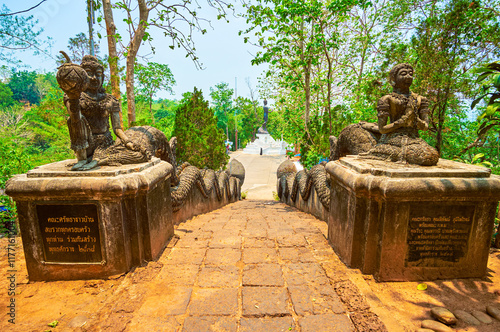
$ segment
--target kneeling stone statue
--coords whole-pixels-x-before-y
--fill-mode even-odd
[[[71,143],[71,147],[75,152],[78,161],[70,170],[77,171],[89,170],[97,166],[131,164],[147,162],[154,156],[171,163],[175,167],[175,137],[169,143],[163,132],[155,128],[147,126],[133,127],[124,132],[121,126],[120,116],[121,108],[117,99],[103,90],[104,69],[95,56],[84,55],[81,65],[73,64],[65,53],[61,51],[68,61],[59,68],[56,78],[61,88],[65,93],[64,102],[69,114],[68,125]],[[112,128],[118,139],[114,142],[110,132],[110,119]]]

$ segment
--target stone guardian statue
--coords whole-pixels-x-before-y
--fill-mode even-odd
[[[428,130],[428,125],[429,121],[428,116],[429,111],[428,106],[428,99],[410,91],[410,87],[413,81],[413,77],[414,71],[411,65],[404,63],[395,66],[390,72],[390,82],[393,87],[393,92],[379,99],[377,105],[378,128],[381,135],[379,142],[371,150],[366,153],[360,155],[364,158],[378,159],[396,162],[402,162],[419,165],[428,166],[436,165],[439,159],[439,155],[436,149],[432,147],[419,136],[419,130]]]
[[[104,68],[98,61],[96,57],[89,55],[85,55],[80,66],[73,64],[65,53],[61,51],[68,61],[59,68],[56,78],[61,88],[65,93],[64,102],[69,114],[68,126],[72,148],[77,158],[77,162],[70,170],[77,171],[87,170],[97,166],[98,162],[92,159],[95,151],[104,150],[114,144],[110,129],[110,118],[113,131],[120,141],[130,150],[134,150],[134,146],[122,129],[120,118],[120,105],[117,99],[104,91],[103,85],[104,77]]]

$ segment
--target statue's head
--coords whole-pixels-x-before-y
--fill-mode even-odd
[[[89,55],[85,55],[82,60],[81,67],[86,71],[89,78],[89,84],[87,90],[91,91],[96,92],[101,89],[104,79],[104,67],[100,64],[95,56]]]
[[[390,83],[393,87],[408,88],[410,87],[413,81],[413,77],[414,69],[410,64],[406,63],[402,63],[395,66],[391,69],[390,74]]]

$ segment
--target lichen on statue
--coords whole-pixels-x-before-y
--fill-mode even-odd
[[[369,152],[360,154],[361,158],[369,158],[427,166],[436,165],[439,159],[439,155],[436,149],[432,147],[419,137],[419,130],[427,130],[429,121],[428,116],[428,99],[410,91],[410,87],[413,81],[413,67],[407,63],[397,65],[390,71],[390,80],[394,92],[379,99],[377,106],[378,126],[379,131],[382,135],[377,144]],[[389,118],[389,124],[386,122]]]
[[[97,151],[106,149],[114,143],[110,131],[109,119],[116,137],[130,150],[136,149],[121,127],[120,113],[121,111],[119,101],[103,89],[104,73],[104,68],[94,56],[87,55],[83,57],[81,65],[71,64],[66,54],[68,62],[59,68],[57,76],[58,82],[65,93],[64,102],[69,114],[68,125],[71,143],[71,147],[75,152],[78,161],[71,169],[75,171],[87,170],[97,166],[97,161],[92,158]]]

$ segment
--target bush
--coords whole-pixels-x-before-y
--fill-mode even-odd
[[[173,135],[177,137],[177,160],[179,163],[188,162],[192,165],[201,168],[207,167],[211,169],[217,170],[224,167],[228,161],[229,157],[226,153],[224,144],[225,136],[223,131],[217,127],[217,120],[214,116],[214,111],[208,107],[208,101],[205,101],[201,91],[195,88],[193,93],[185,93],[180,106],[176,109],[176,114]]]

